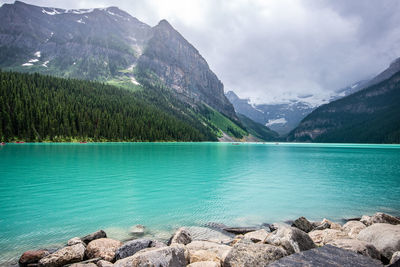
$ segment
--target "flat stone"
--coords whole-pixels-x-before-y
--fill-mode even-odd
[[[305,217],[300,217],[293,222],[292,227],[295,227],[307,233],[313,230],[314,227],[313,226]]]
[[[143,235],[145,231],[145,226],[138,224],[139,225],[132,226],[129,231],[131,234],[136,235]]]
[[[85,254],[87,258],[91,259],[92,258],[100,258],[107,261],[113,261],[115,257],[115,254],[118,248],[120,248],[123,244],[122,242],[108,238],[101,238],[92,241],[88,244],[86,250]]]
[[[107,237],[106,233],[102,230],[100,230],[85,236],[81,238],[82,241],[86,244],[87,244],[92,241],[96,239],[103,238],[107,238]]]
[[[348,250],[346,250],[329,245],[325,246],[298,253],[282,258],[268,265],[268,267],[306,267],[304,266],[311,267],[384,267],[379,261],[356,253]]]
[[[19,265],[22,267],[24,267],[28,265],[29,264],[38,263],[38,261],[44,257],[49,255],[50,253],[46,250],[30,250],[23,253],[19,260]]]

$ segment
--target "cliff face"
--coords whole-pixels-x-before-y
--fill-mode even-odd
[[[197,101],[203,101],[212,107],[231,118],[238,120],[233,107],[224,94],[223,85],[217,77],[210,69],[206,61],[194,47],[165,20],[162,20],[159,24],[152,29],[152,37],[149,41],[143,54],[139,59],[137,67],[143,70],[150,71],[155,74],[169,87],[175,90],[176,93],[185,99]]]

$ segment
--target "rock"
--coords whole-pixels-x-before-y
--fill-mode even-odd
[[[247,233],[244,236],[244,238],[250,239],[254,242],[264,241],[268,234],[268,233],[265,229],[261,229],[259,230]]]
[[[194,241],[185,246],[188,250],[190,255],[196,252],[196,251],[203,250],[212,252],[216,254],[217,256],[221,261],[221,263],[223,263],[226,257],[232,248],[232,247],[222,244],[212,242],[208,241]]]
[[[286,228],[291,226],[285,223],[274,223],[270,225],[270,231],[273,232],[282,227],[285,227]]]
[[[228,226],[222,223],[214,222],[209,222],[204,225],[208,228],[210,228],[222,230],[225,228],[229,227]]]
[[[186,261],[183,248],[176,246],[169,246],[171,247],[153,248],[149,248],[142,250],[138,252],[134,255],[123,259],[118,260],[113,266],[116,267],[137,267],[146,266],[169,267],[182,267],[186,266]]]
[[[190,232],[186,229],[182,227],[183,228],[179,228],[171,238],[170,242],[169,240],[169,244],[171,244],[176,243],[185,245],[190,243],[191,241],[192,243],[192,238]]]
[[[112,267],[113,265],[113,263],[103,260],[99,260],[97,263],[97,266],[100,267]]]
[[[206,250],[197,250],[190,253],[190,263],[206,261],[213,261],[219,264],[219,265],[221,264],[221,260],[217,255],[217,254],[212,251]]]
[[[200,261],[202,262],[198,262],[192,263],[186,266],[189,267],[221,267],[221,265],[213,261]]]
[[[119,247],[120,248],[123,244],[123,243],[119,241],[107,238],[99,238],[101,239],[96,239],[90,242],[87,246],[85,254],[87,258],[91,259],[92,258],[101,258],[104,260],[112,262],[113,261],[115,257],[115,253]]]
[[[223,230],[236,235],[241,234],[245,234],[249,232],[255,231],[259,229],[258,227],[226,227],[228,228],[224,228]]]
[[[297,253],[301,251],[308,250],[316,247],[313,241],[308,234],[304,232],[297,228],[291,227],[281,227],[276,231],[268,235],[264,242],[265,243],[270,244],[276,246],[281,246],[289,253],[287,254]]]
[[[64,265],[82,261],[84,257],[85,251],[85,246],[82,244],[77,244],[75,245],[69,246],[62,248],[59,250],[43,258],[39,261],[39,267],[55,267],[62,266]]]
[[[86,244],[87,244],[92,241],[96,239],[104,238],[108,238],[107,237],[106,233],[102,230],[99,230],[99,231],[92,233],[81,238],[82,241]]]
[[[242,266],[263,267],[270,263],[287,255],[286,251],[282,248],[267,244],[257,243],[249,243],[239,242],[233,246],[233,247],[226,257],[223,264],[224,267],[237,267]]]
[[[315,226],[313,230],[321,230],[330,229],[330,225],[331,226],[328,222],[319,222],[321,223],[317,223],[319,224]]]
[[[308,234],[315,244],[319,246],[322,246],[330,242],[338,239],[342,239],[349,238],[347,234],[347,233],[344,232],[339,230],[331,229],[327,229],[323,230],[315,230],[309,233]]]
[[[204,240],[218,243],[222,243],[226,244],[230,243],[233,239],[234,238],[234,234],[227,232],[226,231],[214,228],[215,229],[204,227],[190,226],[192,227],[186,227],[185,229],[190,233],[192,240],[192,241],[197,240]]]
[[[145,227],[143,225],[137,224],[139,225],[132,226],[129,231],[130,231],[131,234],[136,235],[143,235],[145,230]]]
[[[388,263],[392,257],[393,253],[400,250],[400,225],[395,225],[383,223],[375,223],[360,231],[357,237],[359,239],[370,243],[374,245],[382,255],[384,263]]]
[[[343,230],[347,233],[349,237],[353,238],[357,238],[358,235],[360,231],[366,228],[365,224],[359,221],[355,221],[349,221],[343,225]]]
[[[362,255],[370,257],[376,259],[380,260],[381,257],[379,251],[371,244],[367,242],[355,239],[338,239],[328,243],[328,244],[344,249],[350,250]]]
[[[306,266],[309,267],[383,267],[383,265],[378,261],[351,251],[335,247],[330,245],[327,245],[322,247],[294,254],[291,255],[278,260],[268,265],[268,267],[289,267],[287,266],[296,267]]]
[[[400,261],[400,251],[395,251],[397,252],[394,252],[390,261],[390,264],[393,264],[399,261]]]
[[[38,263],[38,261],[44,257],[49,255],[50,253],[46,250],[30,250],[23,253],[19,260],[19,265],[22,267],[24,267],[28,265],[29,264]]]
[[[117,260],[125,258],[133,255],[137,252],[143,249],[151,247],[160,247],[167,246],[163,243],[158,241],[153,241],[149,239],[134,239],[136,240],[132,240],[125,243],[119,248],[118,249],[115,254],[115,259]]]
[[[68,246],[77,245],[75,244],[80,244],[80,243],[86,246],[86,245],[79,237],[75,237],[70,239],[69,239],[67,243]]]
[[[68,266],[71,267],[98,267],[96,264],[92,263],[75,263],[71,265]]]
[[[361,222],[367,226],[370,226],[372,223],[372,218],[371,216],[363,215],[360,220],[360,222]]]
[[[383,213],[379,212],[370,217],[366,216],[365,219],[363,215],[363,217],[366,225],[368,226],[375,223],[385,223],[389,224],[396,225],[400,224],[400,220],[399,218]]]
[[[314,227],[313,226],[305,217],[300,217],[293,222],[292,227],[295,227],[307,233],[313,230]]]
[[[168,246],[164,243],[160,241],[155,240],[151,240],[150,246],[148,247],[154,248],[158,248],[165,247]]]
[[[329,224],[329,229],[340,230],[342,230],[342,226],[340,224],[336,223],[333,222],[325,218],[321,221],[321,225],[324,224]]]

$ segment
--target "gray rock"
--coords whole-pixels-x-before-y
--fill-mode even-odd
[[[228,228],[224,228],[223,230],[236,235],[241,234],[246,234],[246,233],[258,230],[260,229],[257,227],[226,227]]]
[[[380,260],[381,256],[378,250],[371,244],[367,242],[355,239],[340,239],[332,241],[328,244],[344,249],[345,249],[356,252],[356,253],[376,259]]]
[[[267,244],[257,243],[251,243],[239,242],[235,244],[229,253],[225,258],[223,266],[226,267],[235,267],[242,266],[263,267],[270,263],[287,255],[286,251],[282,248]]]
[[[383,223],[375,223],[360,231],[357,238],[364,241],[368,242],[374,245],[382,255],[383,259],[382,262],[388,263],[392,257],[393,253],[400,250],[400,225],[395,225]]]
[[[37,262],[44,257],[49,255],[50,253],[46,250],[30,250],[23,253],[19,260],[19,264],[21,267],[25,267],[29,264],[39,263]]]
[[[328,229],[330,228],[330,224],[327,222],[322,222],[324,223],[320,223],[316,226],[315,226],[313,230],[323,230]]]
[[[348,250],[346,250],[329,245],[327,245],[320,248],[313,249],[299,253],[293,254],[278,260],[268,265],[268,267],[313,267],[384,267],[379,261],[364,256]]]
[[[234,237],[234,234],[227,232],[226,231],[214,228],[214,229],[206,227],[202,227],[192,226],[190,227],[186,227],[185,229],[190,233],[192,240],[192,241],[197,240],[202,240],[209,241],[226,244],[232,241]]]
[[[217,243],[208,241],[194,241],[190,243],[186,246],[186,247],[190,255],[196,252],[201,250],[206,251],[214,252],[221,261],[221,263],[223,263],[226,257],[231,250],[233,248],[227,245]]]
[[[330,229],[326,229],[322,230],[315,230],[311,232],[308,234],[315,244],[319,246],[322,246],[332,241],[339,239],[349,238],[349,237],[346,232],[340,230]]]
[[[169,242],[169,244],[173,244],[176,243],[185,245],[191,242],[192,242],[192,238],[190,232],[186,229],[182,227],[178,229],[171,238]]]
[[[357,238],[358,235],[360,231],[366,228],[365,224],[359,221],[349,221],[343,225],[343,230],[347,233],[349,237],[353,238]]]
[[[85,246],[82,244],[75,244],[77,245],[68,246],[61,249],[45,257],[40,260],[38,266],[41,267],[55,267],[62,266],[64,265],[82,261],[84,257],[85,251]]]
[[[370,223],[372,224],[377,223],[385,223],[389,224],[396,225],[400,224],[400,219],[397,219],[399,218],[383,213],[379,212],[375,214],[371,217]]]
[[[97,263],[97,266],[100,267],[112,267],[113,265],[113,263],[103,260],[99,260]]]
[[[68,247],[69,246],[75,245],[80,243],[86,246],[86,245],[79,237],[76,237],[69,239],[67,243]]]
[[[125,258],[133,255],[139,251],[144,249],[147,248],[154,247],[158,247],[156,248],[167,246],[163,243],[158,241],[154,241],[149,239],[134,239],[136,240],[132,240],[125,243],[116,251],[115,255],[115,259],[117,260]]]
[[[313,226],[305,217],[300,217],[293,222],[292,227],[295,227],[307,233],[313,230],[314,227]]]
[[[268,235],[269,234],[265,229],[261,229],[256,231],[250,232],[245,234],[244,237],[245,238],[252,240],[253,242],[257,242],[264,241]]]
[[[129,232],[133,235],[143,235],[145,230],[145,227],[143,225],[137,224],[139,225],[132,226],[129,231],[131,231]]]
[[[396,251],[395,254],[394,252],[390,261],[390,264],[400,263],[399,260],[400,262],[400,251]]]
[[[96,239],[102,238],[106,238],[107,237],[106,233],[102,230],[100,230],[85,236],[81,238],[82,241],[86,244],[87,244],[92,241]]]
[[[115,254],[118,248],[120,248],[123,244],[123,243],[117,240],[112,239],[108,238],[102,238],[91,241],[89,244],[88,243],[85,253],[86,258],[100,258],[107,261],[113,261],[115,257]]]
[[[118,260],[113,266],[116,267],[137,267],[146,266],[169,267],[182,267],[186,266],[185,252],[183,248],[178,246],[170,246],[172,247],[154,248],[150,248],[142,250],[138,252],[134,255],[123,259]]]
[[[276,246],[281,246],[290,254],[311,249],[316,247],[313,241],[308,234],[304,232],[297,228],[291,227],[281,227],[276,231],[268,235],[264,242]]]

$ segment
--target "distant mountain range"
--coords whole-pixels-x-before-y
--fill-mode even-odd
[[[165,20],[160,21],[156,26],[152,27],[142,22],[116,7],[87,9],[74,9],[68,10],[49,7],[40,7],[17,1],[13,4],[4,4],[0,9],[0,69],[30,73],[35,72],[65,78],[73,78],[100,81],[132,91],[153,90],[158,94],[150,94],[148,101],[152,105],[166,100],[174,116],[181,116],[180,120],[196,121],[200,125],[205,125],[216,137],[221,138],[226,135],[238,140],[253,137],[239,119],[232,105],[224,94],[223,84],[210,69],[206,61],[194,47]]]
[[[361,86],[361,90],[345,97],[322,106],[316,109],[304,119],[301,122],[287,137],[288,141],[334,142],[371,143],[400,143],[400,58],[394,61],[387,69],[371,80]]]

